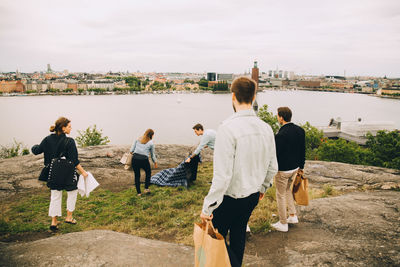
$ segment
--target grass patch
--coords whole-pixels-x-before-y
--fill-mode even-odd
[[[60,233],[66,233],[96,229],[106,229],[135,235],[147,238],[163,240],[192,245],[193,223],[200,220],[199,216],[204,198],[208,192],[210,186],[209,182],[212,177],[212,163],[204,163],[199,166],[197,181],[188,189],[181,187],[176,188],[151,185],[151,194],[138,197],[134,185],[119,192],[112,192],[101,187],[97,189],[87,198],[78,197],[74,217],[78,220],[78,225],[60,224]],[[50,220],[48,212],[50,193],[47,189],[33,195],[21,195],[18,201],[5,201],[1,204],[0,225],[0,239],[4,239],[12,235],[19,234],[48,231]],[[265,233],[271,229],[271,223],[277,220],[272,217],[273,213],[277,214],[274,186],[267,191],[263,200],[259,202],[250,219],[249,225],[254,233]],[[67,192],[63,192],[63,218],[59,218],[60,222],[65,219]],[[318,196],[311,191],[310,193],[311,199]]]

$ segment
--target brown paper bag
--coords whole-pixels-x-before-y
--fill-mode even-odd
[[[211,221],[207,221],[206,223],[194,223],[194,231],[193,235],[195,247],[195,267],[229,267],[231,266],[227,250],[223,236],[214,228]]]
[[[131,169],[132,156],[134,156],[130,153],[124,153],[120,161],[120,163],[125,164],[124,169],[127,170]]]
[[[308,179],[303,176],[305,175],[298,173],[297,174],[293,183],[293,196],[296,203],[296,204],[306,206],[310,205],[309,204],[308,185]]]

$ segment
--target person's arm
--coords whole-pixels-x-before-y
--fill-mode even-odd
[[[40,154],[44,152],[44,149],[46,142],[47,139],[45,137],[39,145],[34,145],[31,149],[32,153],[35,155],[36,155]]]
[[[150,149],[150,154],[155,167],[156,168],[158,168],[156,160],[155,150],[155,146],[152,142]]]
[[[208,194],[205,198],[203,203],[202,212],[202,216],[211,216],[213,211],[221,204],[225,193],[230,184],[233,174],[234,161],[235,151],[235,140],[231,133],[225,128],[221,126],[217,133],[214,154],[214,168],[212,184]]]
[[[200,143],[196,149],[191,156],[191,158],[195,157],[197,155],[201,152],[202,149],[204,149],[209,140],[209,136],[207,134],[203,134],[202,139],[201,137]]]
[[[304,169],[305,161],[305,149],[306,151],[305,142],[305,133],[304,129],[301,128],[301,136],[299,142],[299,154],[300,164],[299,169],[302,170]]]
[[[132,145],[130,149],[130,153],[133,153],[135,150],[138,140],[135,140]]]
[[[83,175],[85,178],[89,175],[88,174],[83,168],[81,165],[82,164],[78,164],[76,167],[81,175]]]
[[[78,153],[75,141],[71,138],[68,138],[67,153],[69,161],[70,160],[74,163],[75,167],[79,172],[81,174],[85,177],[89,176],[88,175],[86,171],[82,167],[78,158]]]
[[[260,190],[260,193],[263,195],[265,192],[271,185],[274,177],[278,171],[278,164],[276,155],[276,151],[275,142],[272,140],[269,145],[271,146],[271,155],[270,155],[268,167],[265,178]]]

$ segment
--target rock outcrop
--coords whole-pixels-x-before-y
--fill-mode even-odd
[[[320,189],[327,183],[341,193],[339,196],[312,200],[308,207],[298,207],[300,223],[296,225],[291,225],[288,233],[273,232],[251,236],[247,242],[245,264],[250,266],[365,266],[400,265],[400,171],[375,167],[316,161],[307,161],[305,169],[305,173],[310,182],[310,187]],[[0,243],[0,261],[2,265],[35,266],[63,265],[68,266],[98,266],[109,265],[124,266],[128,265],[137,266],[193,266],[193,248],[184,246],[146,239],[115,232],[98,230],[62,235],[26,243]],[[117,191],[133,185],[133,172],[124,170],[119,161],[122,154],[128,150],[129,146],[103,146],[79,149],[81,163],[85,169],[92,172],[104,188]],[[0,199],[46,186],[36,180],[44,161],[41,156],[28,155],[16,158],[0,160]],[[175,166],[184,160],[191,148],[187,146],[157,145],[156,152],[159,160],[159,169],[152,172]],[[212,161],[212,151],[208,149],[203,154],[203,161]],[[64,245],[72,248],[68,250],[62,249]]]

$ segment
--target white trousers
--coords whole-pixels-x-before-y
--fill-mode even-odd
[[[61,206],[62,202],[62,191],[55,190],[51,190],[51,197],[49,209],[49,216],[52,217],[58,216],[62,216],[62,210]],[[75,205],[76,203],[78,190],[75,190],[71,191],[67,191],[67,211],[73,212],[75,209]]]

